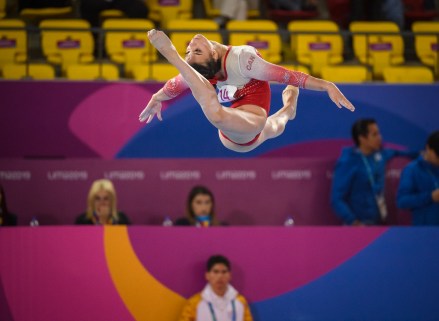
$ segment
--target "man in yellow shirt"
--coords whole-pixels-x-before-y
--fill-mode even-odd
[[[207,262],[207,270],[205,276],[208,283],[202,291],[189,298],[178,321],[253,321],[252,316],[246,299],[241,295],[237,291],[230,283],[231,277],[231,266],[229,260],[225,257],[221,255],[210,256]]]

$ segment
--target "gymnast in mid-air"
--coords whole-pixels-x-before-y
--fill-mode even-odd
[[[334,83],[313,77],[304,73],[287,69],[283,67],[265,61],[254,47],[245,45],[241,46],[227,46],[217,42],[211,41],[199,34],[195,35],[188,45],[184,60],[178,53],[167,35],[162,31],[153,29],[148,32],[148,37],[152,45],[172,64],[177,68],[180,74],[166,82],[163,88],[154,94],[139,117],[140,122],[150,123],[155,115],[162,121],[161,112],[162,102],[174,98],[189,88],[209,122],[218,129],[219,138],[225,147],[236,152],[249,152],[267,140],[279,136],[284,130],[287,122],[295,118],[299,88],[321,91],[326,91],[333,102],[340,108],[344,107],[352,111],[356,108],[344,96]],[[281,83],[287,85],[282,94],[283,107],[269,117],[271,92],[269,81]],[[226,107],[221,104],[231,102],[230,107]],[[217,94],[214,84],[219,89]]]

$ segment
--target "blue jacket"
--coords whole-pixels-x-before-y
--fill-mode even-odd
[[[432,191],[439,188],[439,167],[433,165],[424,160],[422,156],[407,165],[403,170],[397,195],[397,206],[401,208],[411,210],[412,216],[412,225],[439,225],[439,203],[433,201],[432,196]]]
[[[346,224],[351,225],[355,220],[359,220],[365,224],[380,224],[381,220],[380,213],[376,201],[376,195],[384,194],[385,171],[387,162],[392,158],[397,156],[416,157],[418,153],[409,152],[390,149],[383,149],[365,157],[356,147],[343,148],[342,153],[336,164],[333,178],[331,196],[331,205],[337,216]],[[374,183],[372,187],[370,176],[372,177]]]

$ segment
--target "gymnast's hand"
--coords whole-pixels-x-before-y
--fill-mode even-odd
[[[150,29],[152,30],[148,31],[147,35],[152,45],[163,55],[167,58],[167,54],[177,52],[174,46],[168,36],[162,31],[161,31],[154,29]]]
[[[142,122],[146,121],[147,124],[151,122],[156,114],[157,114],[157,118],[161,121],[162,121],[161,111],[162,105],[161,101],[157,100],[153,96],[145,108],[139,116],[139,121]]]
[[[329,87],[327,90],[327,92],[331,100],[340,108],[344,107],[350,110],[350,111],[354,111],[356,109],[355,108],[352,104],[341,92],[335,84],[331,83],[330,83]]]

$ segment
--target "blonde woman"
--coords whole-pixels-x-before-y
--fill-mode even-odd
[[[100,179],[93,182],[88,195],[86,212],[77,217],[76,224],[87,225],[127,225],[131,223],[128,218],[124,213],[117,211],[117,198],[115,189],[113,184],[110,180],[104,179]]]

